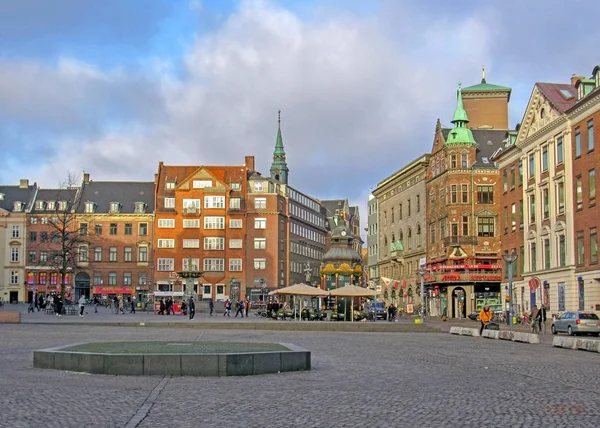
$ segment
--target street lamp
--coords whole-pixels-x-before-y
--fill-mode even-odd
[[[418,272],[418,273],[420,277],[420,291],[421,297],[420,295],[421,301],[421,323],[424,323],[424,315],[425,303],[424,282],[424,277],[427,273],[427,269],[426,271],[424,264],[423,266],[422,264]]]
[[[503,260],[508,264],[508,279],[509,297],[508,320],[508,324],[511,332],[513,328],[513,317],[514,313],[513,300],[513,283],[512,285],[513,277],[513,264],[517,259],[517,255],[515,249],[511,249],[513,250],[509,253],[507,249],[502,256]]]

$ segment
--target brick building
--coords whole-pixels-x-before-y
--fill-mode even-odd
[[[488,159],[502,144],[508,129],[492,129],[492,125],[500,126],[508,123],[508,118],[499,117],[501,113],[507,116],[508,108],[498,109],[499,99],[488,94],[503,92],[503,102],[508,104],[510,89],[487,84],[484,77],[482,84],[490,87],[480,87],[470,95],[470,108],[476,109],[480,129],[470,129],[469,112],[464,108],[462,91],[458,89],[457,105],[452,122],[454,126],[450,129],[442,127],[438,119],[427,175],[427,272],[425,279],[429,307],[440,313],[446,313],[451,317],[463,317],[487,303],[495,310],[502,310],[500,287],[501,276],[499,219],[500,211],[497,198],[500,187],[500,176],[496,165]],[[489,105],[491,115],[488,121],[485,115]]]
[[[574,214],[574,224],[571,244],[574,244],[575,271],[571,281],[558,286],[557,292],[558,310],[585,310],[600,311],[600,270],[598,258],[598,231],[600,227],[600,206],[596,202],[597,174],[600,163],[600,133],[594,130],[600,123],[600,65],[593,69],[592,78],[574,78],[577,95],[577,100],[567,112],[571,120],[571,133],[573,141],[571,150],[573,178],[572,191],[573,196],[572,204],[568,204]]]
[[[25,269],[27,258],[26,250],[27,226],[27,213],[32,209],[37,189],[36,185],[30,185],[28,180],[22,179],[18,185],[12,186],[0,186],[0,297],[5,303],[22,302],[26,300],[25,283]]]
[[[381,279],[380,283],[383,296],[386,302],[398,304],[412,304],[416,295],[420,292],[419,260],[426,256],[426,237],[427,227],[425,214],[426,188],[426,179],[430,155],[424,154],[379,183],[373,193],[378,202],[379,218],[377,222],[379,226],[379,249],[378,268]]]
[[[131,297],[135,296],[140,301],[146,299],[151,289],[153,273],[153,230],[154,182],[122,182],[92,181],[89,174],[84,173],[81,189],[80,202],[77,207],[77,228],[81,243],[78,250],[77,262],[78,270],[75,276],[75,298],[81,295],[92,296],[105,296],[111,298],[117,295]]]

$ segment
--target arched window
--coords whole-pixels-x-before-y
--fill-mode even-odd
[[[416,236],[417,242],[417,246],[421,246],[422,244],[421,228],[419,224],[417,224],[416,230],[417,238]]]
[[[404,241],[403,234],[402,230],[401,229],[399,232],[399,239],[404,245],[403,239]]]
[[[412,248],[412,229],[410,228],[408,229],[407,246],[409,249]]]

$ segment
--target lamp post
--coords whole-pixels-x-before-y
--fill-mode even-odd
[[[425,296],[424,289],[424,277],[427,273],[426,266],[426,258],[421,258],[419,261],[419,269],[418,273],[420,277],[420,283],[421,305],[421,323],[424,323]]]
[[[502,256],[503,260],[508,264],[508,278],[509,298],[508,319],[508,323],[510,331],[514,330],[513,329],[513,318],[514,314],[513,299],[513,283],[512,285],[513,277],[513,264],[517,259],[517,255],[515,249],[511,249],[513,250],[509,253],[507,249]]]

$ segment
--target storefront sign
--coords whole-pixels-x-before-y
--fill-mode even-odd
[[[104,295],[113,294],[133,294],[133,290],[131,287],[127,287],[123,286],[119,287],[118,286],[112,287],[96,286],[98,287],[93,287],[93,294],[106,294]]]
[[[434,266],[429,269],[433,271],[440,270],[444,271],[445,270],[501,270],[503,266],[497,265],[471,265],[464,264],[460,265],[450,265]]]
[[[473,274],[451,273],[447,273],[440,275],[426,275],[423,279],[427,282],[496,282],[502,280],[501,274]]]

